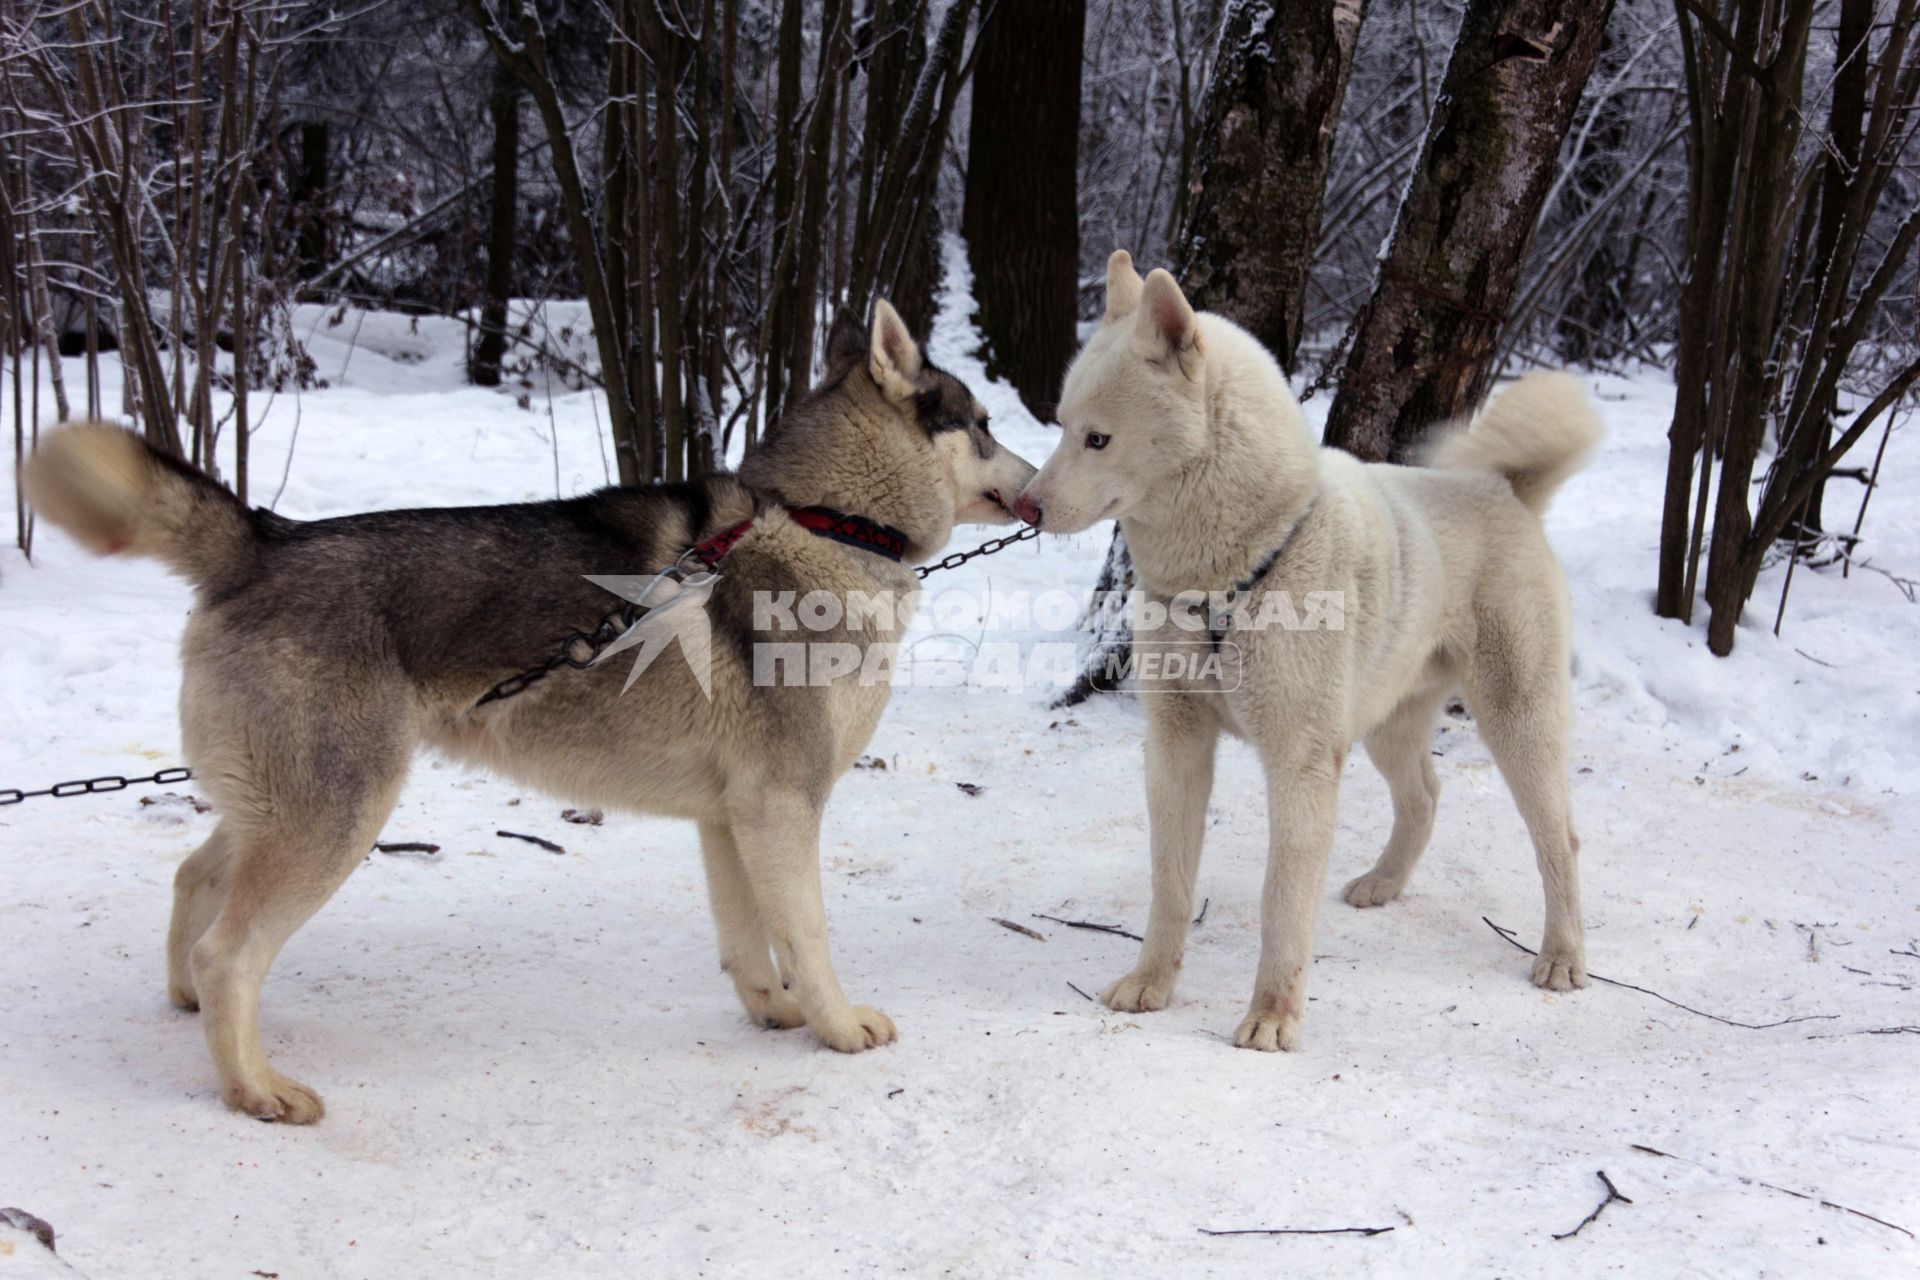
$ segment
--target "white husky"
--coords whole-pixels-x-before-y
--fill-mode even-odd
[[[1167,271],[1140,278],[1124,250],[1109,261],[1106,319],[1067,372],[1059,413],[1062,443],[1018,501],[1020,514],[1047,532],[1075,532],[1117,516],[1148,604],[1169,606],[1161,620],[1136,615],[1135,649],[1147,723],[1146,759],[1152,866],[1152,911],[1137,966],[1102,995],[1115,1010],[1165,1008],[1182,961],[1220,730],[1252,741],[1267,773],[1270,831],[1259,970],[1236,1044],[1270,1051],[1298,1047],[1316,909],[1334,832],[1337,787],[1350,744],[1360,738],[1392,789],[1394,827],[1376,866],[1344,890],[1353,906],[1380,906],[1400,894],[1431,833],[1439,784],[1428,753],[1438,708],[1462,687],[1531,834],[1545,890],[1547,922],[1532,981],[1553,991],[1588,985],[1564,754],[1570,715],[1568,591],[1539,519],[1551,495],[1598,439],[1600,430],[1579,380],[1559,373],[1528,375],[1484,408],[1470,429],[1441,441],[1432,469],[1368,464],[1315,444],[1279,367],[1252,337],[1222,317],[1195,313]],[[1310,627],[1300,628],[1295,605],[1316,600],[1342,606],[1307,610]],[[1191,609],[1189,592],[1216,593],[1204,610]],[[1163,659],[1145,676],[1148,653]]]

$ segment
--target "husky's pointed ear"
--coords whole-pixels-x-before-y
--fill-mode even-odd
[[[875,303],[868,351],[869,369],[874,381],[888,398],[897,402],[908,400],[918,391],[924,367],[920,349],[901,317],[885,299],[877,299]]]
[[[845,307],[839,307],[836,312],[827,340],[825,356],[826,369],[830,377],[856,365],[867,353],[867,336],[855,314]]]
[[[1156,364],[1175,363],[1190,378],[1189,359],[1200,351],[1200,342],[1195,313],[1173,278],[1166,270],[1157,268],[1148,275],[1143,287],[1133,337],[1135,348],[1149,361]]]
[[[1114,252],[1109,259],[1107,273],[1107,292],[1106,309],[1103,325],[1111,325],[1131,315],[1138,307],[1142,298],[1143,282],[1133,265],[1130,254],[1122,248]]]

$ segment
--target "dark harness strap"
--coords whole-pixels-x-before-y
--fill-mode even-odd
[[[1213,649],[1217,651],[1220,643],[1233,621],[1233,607],[1243,595],[1259,583],[1278,561],[1288,548],[1317,505],[1317,497],[1296,521],[1280,544],[1273,550],[1244,578],[1227,592],[1227,603],[1220,613],[1213,618],[1209,629]]]

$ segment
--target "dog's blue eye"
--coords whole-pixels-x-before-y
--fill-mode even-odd
[[[1105,448],[1110,439],[1109,435],[1090,431],[1085,438],[1085,444],[1087,448],[1098,451]]]

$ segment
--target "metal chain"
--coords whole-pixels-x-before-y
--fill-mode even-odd
[[[562,643],[557,653],[539,666],[523,671],[496,684],[475,703],[476,707],[517,695],[563,666],[578,670],[588,669],[598,661],[603,651],[638,622],[646,607],[630,601],[620,609],[605,615],[593,632],[573,631]],[[673,565],[659,571],[658,576],[684,583],[689,563],[701,549],[699,543],[682,552]]]
[[[989,540],[970,550],[951,554],[932,564],[916,567],[914,571],[917,578],[923,580],[934,572],[956,568],[974,558],[993,554],[1017,543],[1039,537],[1040,531],[1038,527],[1029,525],[1013,534]]]
[[[109,776],[57,783],[48,788],[39,790],[0,789],[0,806],[18,804],[29,798],[49,796],[60,798],[118,791],[134,785],[175,783],[190,780],[193,776],[191,769],[181,766],[162,769],[150,776],[132,778]]]
[[[639,605],[630,604],[605,616],[593,632],[574,631],[564,640],[556,653],[541,665],[516,674],[494,686],[475,703],[476,707],[516,695],[564,666],[577,670],[587,669],[597,661],[602,651],[637,622],[644,610]]]

